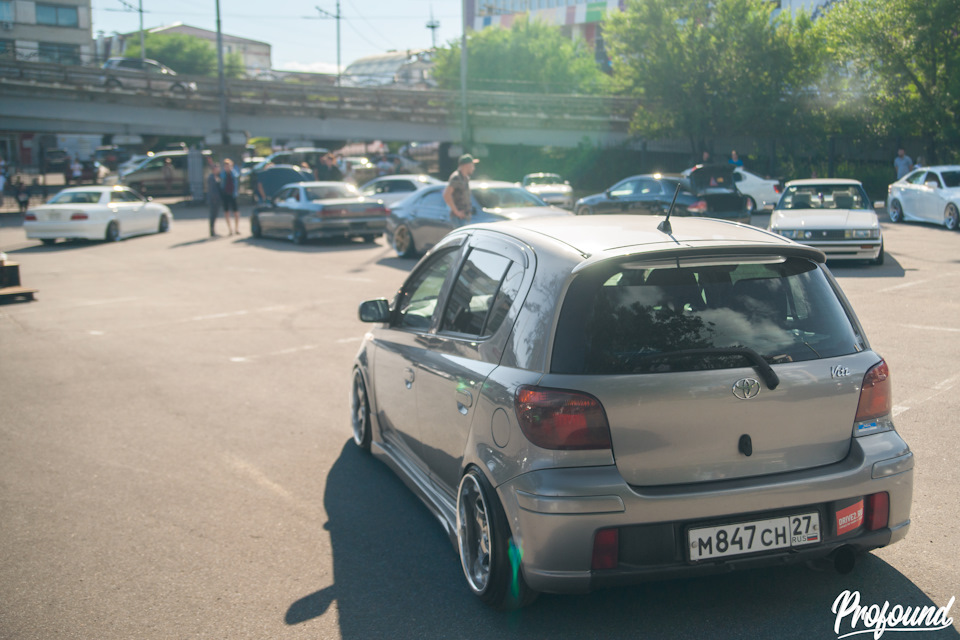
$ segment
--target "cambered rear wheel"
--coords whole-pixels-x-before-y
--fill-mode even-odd
[[[960,215],[956,206],[952,203],[947,205],[945,212],[944,225],[948,230],[957,230],[960,225]]]
[[[393,234],[393,247],[399,257],[408,258],[415,256],[416,252],[415,244],[410,230],[404,225],[400,225],[395,230]]]
[[[111,221],[108,225],[106,229],[105,236],[105,241],[110,242],[117,242],[120,238],[120,229],[117,221]]]
[[[165,233],[169,231],[170,223],[169,217],[165,214],[162,214],[159,219],[158,228],[158,233]]]
[[[262,238],[262,230],[259,218],[255,213],[251,217],[251,235],[255,238]]]
[[[534,600],[538,594],[526,585],[520,565],[520,551],[514,543],[504,512],[495,491],[482,473],[477,468],[470,468],[463,477],[458,490],[457,503],[457,541],[462,568],[469,587],[481,600],[497,609],[512,610],[525,606]]]
[[[351,401],[351,412],[354,443],[364,451],[370,451],[371,441],[370,412],[368,399],[363,376],[359,369],[354,369],[354,376]]]

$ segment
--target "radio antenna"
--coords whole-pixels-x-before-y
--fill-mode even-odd
[[[668,234],[672,234],[672,227],[669,220],[670,216],[673,212],[678,195],[681,188],[681,186],[678,182],[675,193],[666,217],[658,226],[657,229],[662,232]]]

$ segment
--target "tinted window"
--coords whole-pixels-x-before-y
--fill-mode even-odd
[[[432,324],[442,286],[449,271],[456,259],[458,252],[453,249],[437,256],[424,268],[417,272],[407,284],[402,292],[397,305],[397,326],[414,329],[425,330],[429,329]]]
[[[511,264],[510,260],[502,256],[481,250],[473,250],[465,261],[447,303],[441,330],[480,336],[488,336],[494,333],[505,316],[515,292],[505,291],[503,297],[511,299],[503,309],[504,300],[499,299],[500,290]],[[520,286],[514,279],[509,282],[510,287]],[[514,269],[515,274],[521,270]]]
[[[545,203],[531,193],[520,187],[496,187],[485,189],[472,189],[471,193],[481,207],[491,209],[495,208],[544,206]]]
[[[606,374],[652,373],[750,366],[742,356],[718,353],[718,349],[750,347],[772,364],[825,358],[854,353],[865,348],[824,274],[810,261],[794,258],[759,264],[714,265],[686,268],[648,268],[624,265],[583,275],[574,282],[565,300],[553,356],[555,372]]]
[[[942,176],[945,187],[950,188],[955,188],[960,186],[960,171],[954,170],[948,171],[942,171]]]
[[[442,190],[438,190],[425,195],[417,204],[421,207],[439,207],[446,208],[446,204],[443,199],[442,194]]]

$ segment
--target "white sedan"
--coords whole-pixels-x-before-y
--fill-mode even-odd
[[[147,200],[137,192],[125,186],[89,186],[63,189],[44,204],[32,207],[26,211],[23,225],[28,239],[39,239],[45,244],[53,244],[58,238],[115,241],[131,236],[152,233],[162,233],[168,231],[173,219],[172,212],[166,205]]]
[[[887,204],[889,216],[892,222],[912,221],[931,222],[942,225],[948,229],[955,230],[960,226],[960,171],[960,165],[921,167],[888,186],[888,195]]]
[[[768,206],[774,206],[780,198],[781,184],[779,180],[763,178],[739,167],[734,170],[734,180],[738,190],[747,197],[747,207],[749,211],[754,212],[759,208],[764,208]]]
[[[884,262],[884,251],[882,233],[877,216],[860,181],[846,179],[807,179],[788,182],[785,186],[784,192],[770,218],[768,230],[801,243],[815,247],[824,252],[829,259],[857,259],[866,260],[878,265]]]

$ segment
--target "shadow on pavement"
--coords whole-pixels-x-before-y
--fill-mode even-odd
[[[336,600],[342,639],[393,638],[631,638],[834,638],[854,630],[846,618],[839,634],[834,631],[836,616],[830,609],[843,590],[860,591],[861,605],[946,606],[948,602],[934,602],[892,566],[872,555],[861,557],[853,573],[845,576],[800,566],[748,571],[699,579],[668,581],[578,595],[542,595],[530,607],[506,615],[485,607],[470,593],[464,581],[457,556],[438,521],[385,465],[347,442],[329,473],[324,498],[333,557],[334,585],[309,594],[293,594],[284,621],[289,625],[303,624],[324,614]],[[960,638],[953,627],[920,638]],[[909,536],[901,544],[912,544]]]

